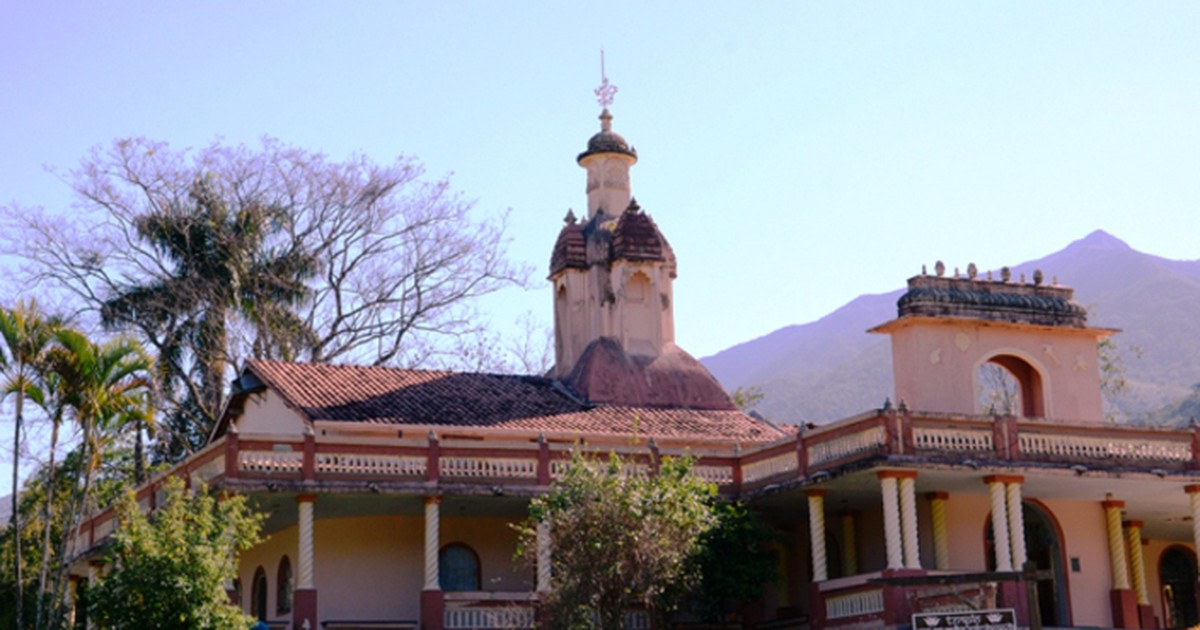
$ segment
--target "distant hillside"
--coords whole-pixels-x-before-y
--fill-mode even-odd
[[[1200,261],[1174,261],[1142,253],[1103,231],[1097,231],[1047,257],[1013,266],[1014,275],[1023,273],[1031,277],[1034,269],[1042,269],[1048,280],[1055,278],[1076,289],[1076,300],[1091,310],[1089,324],[1123,329],[1115,338],[1125,359],[1128,390],[1118,403],[1130,417],[1146,414],[1172,404],[1188,395],[1200,380]],[[878,406],[892,394],[890,345],[886,337],[867,334],[864,330],[896,317],[896,301],[904,291],[899,290],[883,295],[863,295],[817,321],[786,327],[701,360],[730,389],[745,385],[761,386],[766,396],[756,409],[770,418],[785,422],[827,422]]]

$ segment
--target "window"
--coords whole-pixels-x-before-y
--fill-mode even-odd
[[[277,610],[277,614],[284,614],[290,612],[292,607],[292,593],[293,589],[292,578],[292,571],[289,559],[285,554],[281,560],[278,568],[277,577],[277,592],[276,596]]]
[[[267,620],[267,579],[263,567],[259,566],[255,572],[252,584],[251,601],[251,615],[257,619],[263,621]]]
[[[480,564],[477,554],[467,545],[460,543],[454,543],[443,548],[439,555],[439,578],[440,586],[443,591],[476,591],[480,589]]]

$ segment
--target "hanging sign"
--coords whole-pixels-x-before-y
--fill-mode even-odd
[[[912,616],[912,626],[914,630],[937,629],[982,630],[1018,630],[1014,608],[960,612],[918,613]]]

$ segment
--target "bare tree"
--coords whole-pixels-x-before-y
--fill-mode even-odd
[[[56,294],[76,311],[111,329],[133,332],[157,354],[166,439],[178,442],[170,455],[177,458],[202,443],[223,407],[232,367],[247,357],[417,365],[480,330],[472,299],[526,280],[527,270],[506,262],[505,219],[476,219],[471,205],[451,190],[446,180],[425,181],[420,164],[402,156],[392,165],[379,165],[360,155],[340,162],[267,138],[257,147],[213,145],[197,150],[174,150],[165,144],[136,137],[97,148],[65,177],[77,197],[69,213],[13,206],[3,209],[2,251],[24,257],[24,281]]]

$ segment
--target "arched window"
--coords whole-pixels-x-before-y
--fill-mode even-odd
[[[462,543],[453,543],[442,548],[439,555],[439,579],[441,590],[446,591],[479,591],[481,582],[479,558],[472,548]]]
[[[1013,415],[1028,417],[1044,417],[1046,413],[1042,379],[1038,370],[1025,360],[1017,356],[1001,354],[989,359],[979,367],[977,375],[978,401],[979,411],[984,414]]]
[[[293,589],[292,580],[292,571],[289,559],[286,555],[282,557],[279,565],[277,575],[277,592],[276,596],[277,610],[277,614],[284,614],[290,612],[292,607],[292,593]]]
[[[252,584],[251,601],[251,615],[260,620],[265,621],[267,618],[267,599],[268,591],[266,574],[264,568],[259,566],[255,572]]]

